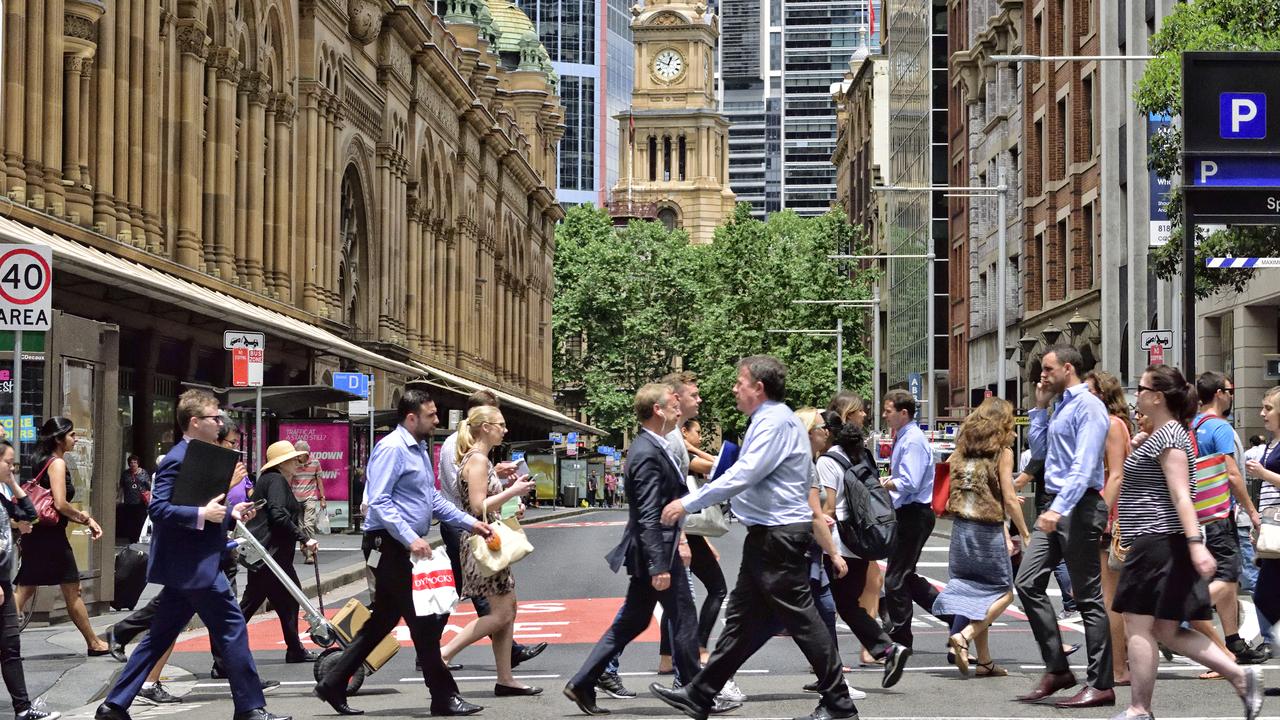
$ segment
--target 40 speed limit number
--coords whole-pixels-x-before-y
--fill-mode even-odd
[[[47,331],[50,327],[52,288],[52,251],[48,246],[0,244],[0,330]]]

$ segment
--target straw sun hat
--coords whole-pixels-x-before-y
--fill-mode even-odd
[[[260,473],[277,466],[284,462],[298,457],[304,454],[304,453],[296,449],[292,443],[286,440],[282,440],[271,444],[266,451],[266,461],[259,469]]]

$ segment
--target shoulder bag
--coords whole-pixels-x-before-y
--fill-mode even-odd
[[[38,523],[43,523],[47,525],[57,525],[61,519],[61,515],[56,508],[51,490],[39,484],[39,480],[46,472],[53,459],[51,457],[33,479],[23,484],[23,490],[30,499],[35,509]]]
[[[1280,507],[1271,507],[1259,511],[1261,516],[1261,524],[1255,545],[1257,559],[1280,559]]]
[[[501,541],[499,550],[490,550],[485,537],[473,534],[469,540],[469,551],[476,562],[482,576],[491,577],[530,554],[534,549],[515,518],[488,524]]]
[[[725,535],[729,530],[729,522],[719,505],[711,505],[703,510],[687,516],[682,530],[688,535],[716,538]],[[696,492],[698,488],[696,481],[692,476],[687,476],[686,481],[690,493]]]
[[[1205,416],[1191,428],[1190,438],[1193,449],[1197,456],[1194,460],[1195,476],[1195,487],[1193,500],[1198,520],[1202,525],[1229,517],[1231,509],[1229,481],[1225,453],[1217,453],[1201,456],[1195,431],[1213,416]]]

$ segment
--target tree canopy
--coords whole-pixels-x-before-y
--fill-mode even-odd
[[[792,300],[866,299],[872,274],[860,272],[854,281],[829,254],[862,250],[862,236],[838,209],[816,218],[802,218],[790,212],[774,213],[766,223],[752,218],[747,205],[740,205],[729,222],[717,230],[714,244],[693,246],[682,231],[669,231],[659,223],[633,222],[624,229],[613,228],[606,212],[583,206],[572,209],[558,230],[553,308],[554,374],[556,387],[575,394],[593,423],[612,432],[614,441],[635,425],[631,405],[636,388],[675,369],[690,369],[699,375],[703,421],[736,435],[746,426],[731,393],[738,358],[757,353],[776,354],[788,367],[788,401],[792,406],[825,405],[837,386],[834,336],[768,333],[772,329],[835,330],[837,316],[844,318],[844,387],[858,389],[870,387],[867,308],[838,309],[830,305],[797,305]]]
[[[1280,51],[1280,0],[1198,0],[1193,3],[1178,3],[1151,40],[1151,51],[1156,57],[1148,62],[1135,94],[1138,107],[1142,112],[1178,116],[1182,106],[1182,81],[1181,52],[1188,51]],[[1196,295],[1202,298],[1224,291],[1241,292],[1253,276],[1253,271],[1212,269],[1205,267],[1204,258],[1229,255],[1239,257],[1274,256],[1280,246],[1280,227],[1233,226],[1210,234],[1199,228],[1196,267]],[[1181,189],[1174,187],[1169,196],[1167,209],[1172,229],[1170,241],[1153,253],[1155,272],[1165,280],[1180,273],[1184,232]],[[1182,142],[1181,130],[1171,126],[1153,139],[1148,162],[1162,178],[1169,179],[1180,173]]]

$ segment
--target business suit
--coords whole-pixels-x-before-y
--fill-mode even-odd
[[[226,547],[226,533],[234,522],[229,510],[222,524],[201,521],[198,507],[171,504],[170,500],[188,445],[185,438],[171,449],[156,472],[149,512],[154,527],[148,569],[148,581],[164,586],[158,597],[155,615],[148,634],[139,644],[106,698],[107,703],[121,709],[127,709],[139,691],[148,673],[173,643],[194,614],[198,614],[209,629],[210,640],[224,658],[237,714],[264,707],[265,702],[255,664],[249,648],[245,621],[221,569],[221,559]]]
[[[677,671],[688,683],[699,670],[695,609],[689,587],[687,571],[675,550],[680,528],[662,525],[660,518],[663,507],[684,494],[686,488],[663,440],[646,430],[638,436],[629,451],[628,477],[625,490],[629,505],[629,521],[620,543],[607,556],[615,573],[624,563],[631,578],[623,606],[614,621],[569,684],[580,692],[593,693],[596,682],[610,660],[649,626],[655,605],[662,604],[664,617],[673,623],[673,660]],[[670,573],[670,584],[665,591],[653,589],[651,578],[664,573]]]

